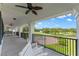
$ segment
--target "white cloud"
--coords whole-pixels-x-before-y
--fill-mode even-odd
[[[55,26],[59,26],[57,23]]]
[[[48,19],[51,20],[56,20],[54,18],[52,19]]]
[[[41,25],[43,23],[39,22],[38,25]]]
[[[67,21],[72,21],[72,19],[67,19]]]
[[[67,16],[71,16],[73,14],[70,13],[68,14],[67,15]]]
[[[35,27],[38,27],[38,25],[35,25]]]
[[[48,27],[48,25],[44,25],[44,27]]]
[[[66,15],[59,16],[56,18],[63,18],[67,16],[71,16],[73,14],[70,13]]]
[[[65,15],[61,15],[63,16],[59,16],[56,18],[62,18],[67,16]]]

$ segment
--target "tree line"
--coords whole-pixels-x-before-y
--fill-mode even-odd
[[[40,29],[35,29],[35,32],[40,32],[49,34],[53,33],[51,34],[60,33],[68,33],[68,32],[72,33],[76,33],[76,29],[74,28],[62,29],[64,28],[44,28]]]

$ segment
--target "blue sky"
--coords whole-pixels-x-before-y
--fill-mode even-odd
[[[39,29],[44,28],[76,28],[76,21],[75,17],[69,14],[67,15],[65,15],[54,18],[50,18],[45,20],[46,19],[43,19],[39,21],[35,24],[35,28]]]

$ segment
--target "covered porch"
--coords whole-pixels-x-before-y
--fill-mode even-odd
[[[77,11],[78,9],[76,7],[78,7],[78,4],[39,4],[39,3],[38,4],[33,4],[33,5],[39,5],[45,8],[44,9],[38,12],[38,15],[34,15],[30,13],[28,15],[23,14],[25,10],[22,10],[22,9],[18,8],[15,7],[15,5],[17,5],[17,4],[1,4],[2,7],[3,7],[1,11],[2,11],[2,17],[4,22],[5,33],[2,40],[2,44],[1,44],[2,45],[1,54],[2,56],[32,56],[34,52],[31,49],[33,44],[32,43],[35,43],[35,46],[34,47],[36,47],[37,52],[39,51],[42,51],[38,53],[37,54],[36,56],[38,56],[39,55],[40,56],[40,53],[42,55],[43,53],[46,53],[47,56],[64,56],[64,55],[67,55],[67,56],[75,56],[79,54],[77,52],[79,51],[77,49],[79,48],[77,47],[78,44],[77,42],[78,42],[77,39],[74,40],[74,39],[71,39],[71,38],[63,38],[64,41],[68,45],[63,49],[63,52],[61,52],[61,48],[59,48],[57,49],[57,47],[53,47],[53,49],[50,49],[51,48],[44,45],[45,43],[47,44],[47,43],[49,43],[49,42],[46,43],[46,41],[49,41],[49,40],[47,40],[45,41],[45,38],[48,38],[48,37],[44,36],[41,38],[42,39],[42,42],[40,41],[40,44],[39,45],[37,43],[33,42],[34,39],[38,39],[39,37],[33,35],[33,32],[34,32],[34,25],[36,21],[41,19],[47,19],[52,17],[53,18],[53,17],[61,16],[61,15],[66,15],[70,13],[78,19],[79,15],[78,15],[78,11]],[[25,26],[25,24],[28,26],[29,29],[29,31],[28,31],[28,37],[27,38],[22,37],[22,35],[26,35],[26,34],[22,33],[22,28]],[[7,28],[9,28],[9,30],[11,33],[6,33],[7,31],[6,32]],[[57,37],[57,39],[55,39],[56,37],[54,38],[56,42],[56,40],[58,40],[58,38],[62,38],[62,37]],[[13,18],[16,18],[16,20],[12,20]],[[14,24],[11,26],[9,24],[11,24],[11,23]],[[19,5],[25,5],[25,4],[19,4]],[[30,41],[30,45],[28,45],[28,43]],[[44,43],[44,44],[41,44],[41,43]],[[37,44],[39,47],[37,47]],[[42,47],[42,48],[39,48],[39,47]],[[8,10],[10,10],[9,12]],[[70,44],[70,46],[68,44]],[[27,47],[27,45],[29,46]],[[72,47],[74,45],[74,47]],[[67,42],[70,42],[70,43]],[[51,8],[51,7],[53,7]],[[20,10],[18,11],[18,10]],[[6,14],[8,14],[6,15]],[[73,44],[73,43],[75,43]],[[31,47],[30,46],[31,45]],[[69,48],[71,48],[69,49]],[[30,47],[30,48],[29,48]],[[29,49],[28,49],[29,48]],[[39,49],[38,48],[39,48]],[[56,48],[56,49],[55,49]],[[30,49],[30,50],[29,50]],[[57,50],[56,49],[57,49]],[[73,52],[72,52],[73,51]],[[36,52],[35,53],[36,53]]]

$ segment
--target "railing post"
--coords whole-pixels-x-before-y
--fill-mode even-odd
[[[43,45],[45,45],[45,36],[43,36]]]

